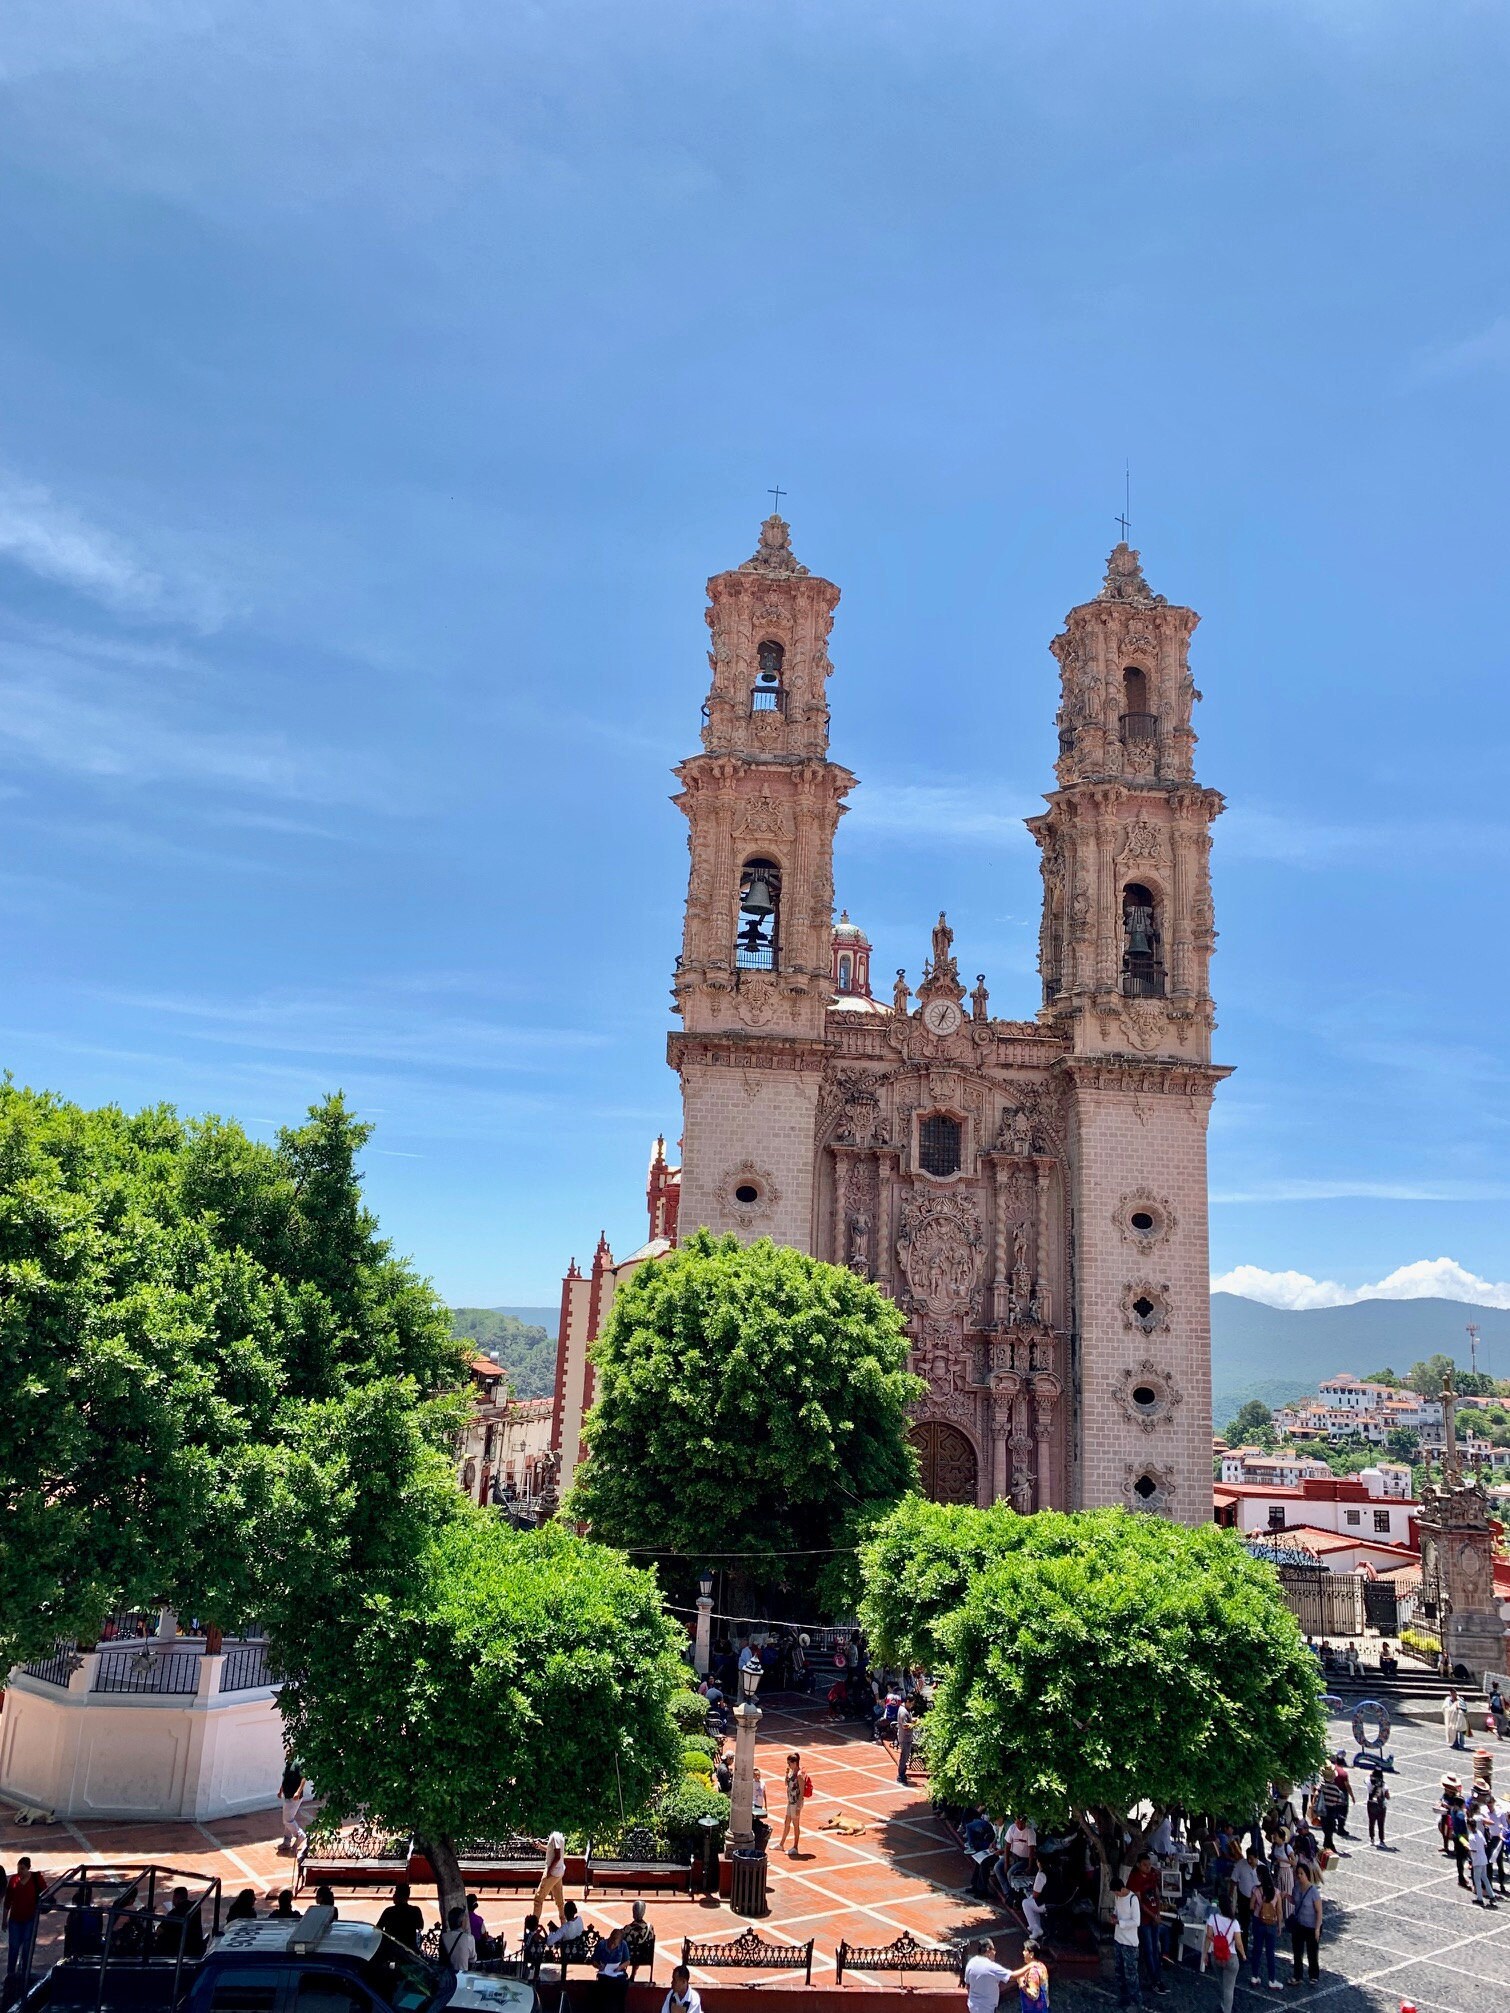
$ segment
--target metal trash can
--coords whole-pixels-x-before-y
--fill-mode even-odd
[[[750,1917],[763,1917],[767,1912],[767,1860],[765,1852],[758,1848],[735,1848],[731,1855],[731,1910],[734,1914]]]

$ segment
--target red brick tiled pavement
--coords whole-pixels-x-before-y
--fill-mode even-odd
[[[932,1812],[921,1773],[906,1788],[897,1782],[894,1751],[874,1743],[855,1726],[832,1723],[823,1707],[780,1694],[762,1709],[757,1758],[776,1823],[769,1855],[769,1915],[756,1925],[769,1938],[814,1943],[814,1983],[832,1982],[838,1943],[888,1944],[905,1929],[927,1943],[1010,1930],[1003,1916],[967,1894],[968,1861]],[[11,1867],[24,1850],[44,1872],[82,1861],[153,1859],[195,1873],[220,1876],[228,1895],[250,1885],[261,1897],[292,1883],[292,1862],[278,1855],[278,1813],[272,1811],[201,1823],[68,1822],[26,1830],[0,1817],[0,1861]],[[665,1977],[685,1935],[722,1940],[747,1926],[724,1902],[700,1898],[646,1899],[658,1941],[657,1978]],[[814,1785],[797,1858],[777,1852],[785,1754],[796,1748]],[[480,1906],[487,1925],[515,1944],[530,1898],[483,1893]],[[600,1928],[628,1917],[629,1900],[597,1893],[579,1904],[585,1918]],[[372,1920],[388,1898],[386,1891],[339,1893],[342,1915]],[[841,1813],[865,1827],[853,1835],[824,1831],[823,1823]],[[789,1973],[749,1974],[765,1984],[789,1983]],[[697,1982],[736,1982],[741,1974],[720,1972]],[[433,1914],[433,1898],[421,1891],[414,1897]]]

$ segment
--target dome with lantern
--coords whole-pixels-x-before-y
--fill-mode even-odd
[[[846,909],[832,930],[832,977],[835,995],[830,1006],[844,1011],[873,1014],[888,1014],[892,1010],[871,997],[869,965],[872,947],[862,928],[850,920]]]

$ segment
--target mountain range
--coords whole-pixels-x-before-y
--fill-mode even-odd
[[[1444,1298],[1396,1300],[1370,1299],[1343,1306],[1300,1310],[1278,1308],[1236,1295],[1218,1292],[1211,1295],[1213,1416],[1218,1432],[1246,1401],[1256,1398],[1272,1408],[1315,1393],[1321,1379],[1344,1374],[1363,1376],[1386,1367],[1402,1375],[1416,1362],[1441,1352],[1465,1369],[1471,1367],[1466,1325],[1472,1320],[1480,1330],[1478,1368],[1510,1376],[1510,1310],[1482,1307]]]
[[[1472,1320],[1480,1330],[1478,1368],[1510,1376],[1510,1310],[1482,1307],[1450,1299],[1366,1300],[1343,1306],[1301,1310],[1279,1308],[1220,1291],[1211,1296],[1213,1416],[1218,1432],[1245,1402],[1255,1397],[1272,1408],[1314,1393],[1321,1379],[1342,1374],[1364,1375],[1388,1366],[1402,1375],[1416,1362],[1441,1351],[1465,1369],[1470,1367],[1466,1325]],[[454,1310],[457,1330],[494,1349],[514,1367],[518,1395],[543,1395],[551,1389],[559,1309],[544,1306]]]

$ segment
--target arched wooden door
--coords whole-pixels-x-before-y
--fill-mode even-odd
[[[922,1494],[937,1502],[976,1505],[978,1484],[976,1455],[968,1438],[955,1427],[940,1421],[923,1421],[912,1428],[909,1437],[919,1456]]]

